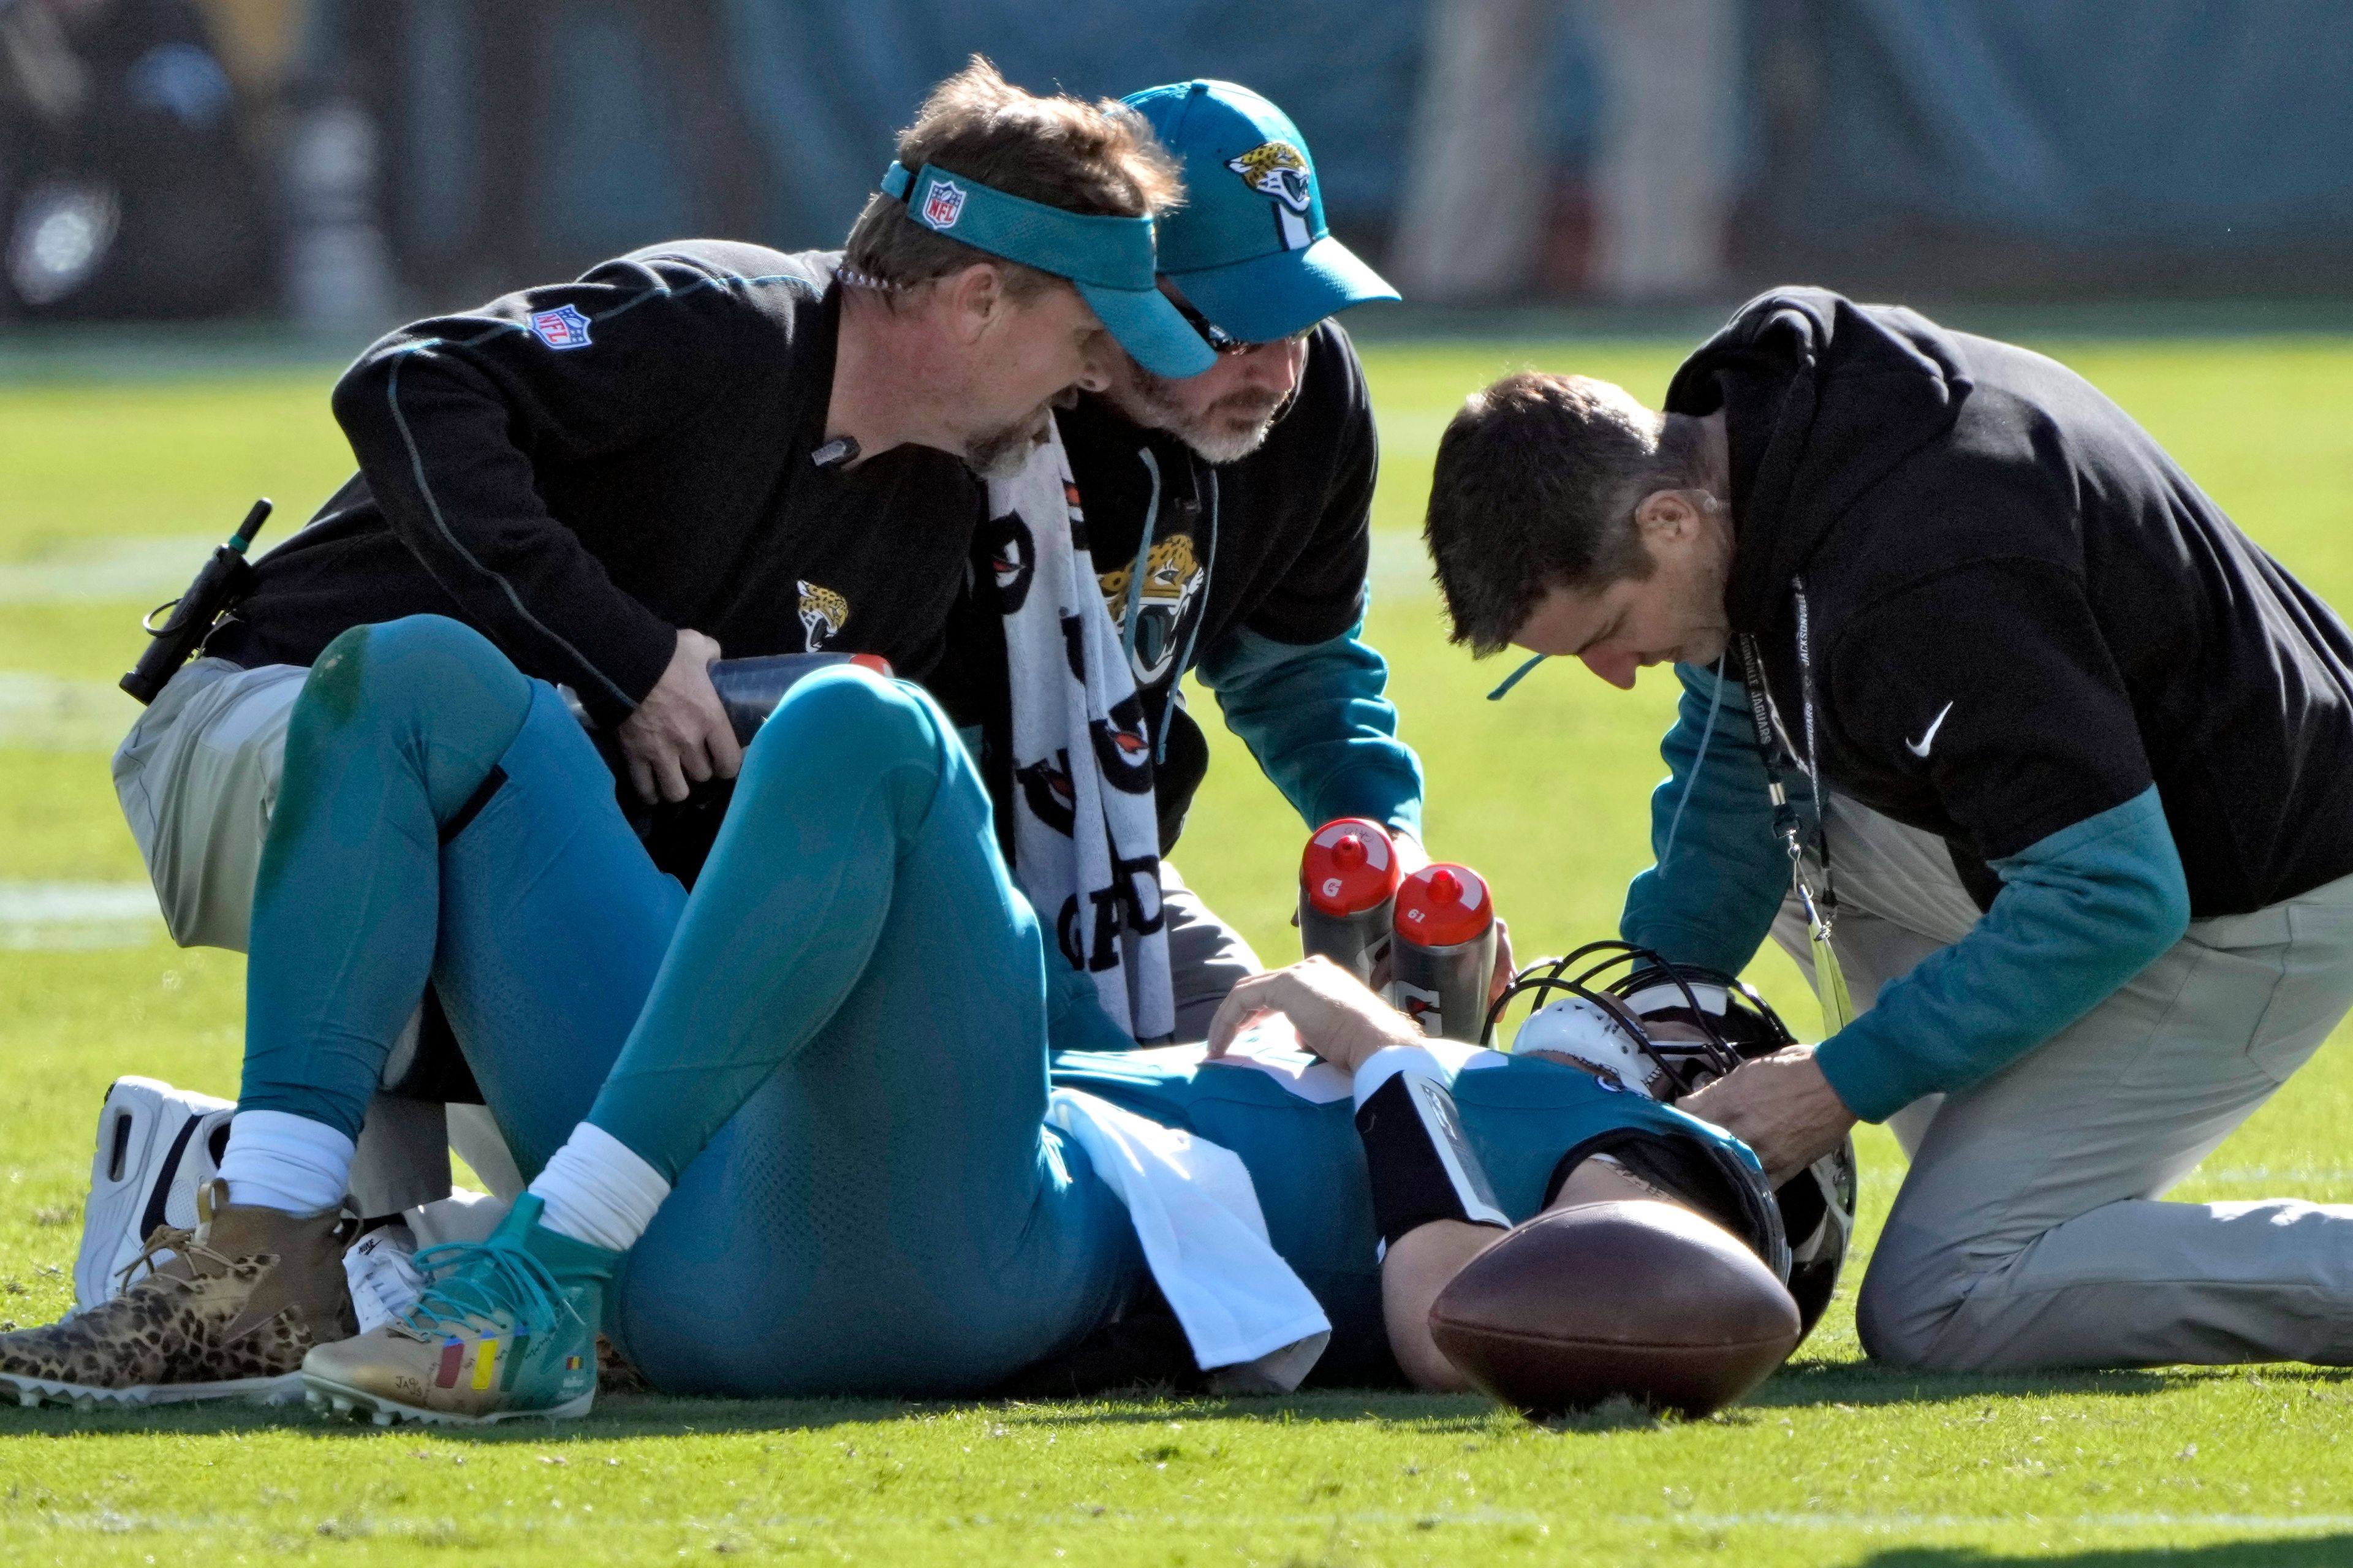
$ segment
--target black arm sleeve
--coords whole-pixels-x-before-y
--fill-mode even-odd
[[[1844,630],[1831,672],[1838,709],[1855,744],[1882,764],[1924,779],[1970,847],[1986,862],[2013,855],[2067,826],[2131,800],[2150,787],[2152,774],[2135,710],[2080,581],[2063,565],[2033,558],[1980,562],[1933,575],[1874,605]]]
[[[1327,321],[1313,339],[1297,405],[1276,437],[1303,448],[1288,455],[1289,462],[1327,466],[1328,479],[1304,543],[1275,584],[1249,610],[1244,623],[1250,630],[1279,642],[1309,646],[1348,634],[1364,614],[1369,565],[1371,510],[1378,472],[1378,442],[1371,402],[1360,363],[1345,332]]]
[[[675,630],[617,585],[578,537],[550,515],[534,479],[534,464],[605,456],[651,439],[719,402],[766,331],[761,317],[744,306],[727,278],[681,258],[649,258],[608,262],[575,282],[508,295],[473,312],[422,321],[381,340],[353,365],[334,389],[333,408],[391,529],[442,586],[520,665],[568,680],[591,710],[608,721],[630,710],[658,679],[675,649]]]

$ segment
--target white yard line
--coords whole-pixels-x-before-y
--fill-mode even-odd
[[[0,748],[47,752],[111,753],[127,732],[139,710],[134,701],[111,683],[98,680],[70,679],[26,672],[0,670]]]
[[[165,933],[153,891],[146,882],[0,881],[0,951],[69,951],[142,946]]]
[[[48,551],[32,559],[0,563],[0,605],[38,605],[115,603],[136,604],[143,610],[184,590],[206,558],[213,543],[198,536],[95,538]]]
[[[1610,1522],[1638,1528],[1679,1527],[1715,1531],[1753,1528],[1838,1530],[1892,1535],[1927,1531],[2016,1529],[2031,1523],[2048,1531],[2213,1529],[2238,1531],[2342,1531],[2353,1527],[2353,1514],[2059,1513],[1960,1516],[1898,1513],[1799,1512],[1763,1512],[1704,1513],[1694,1511],[1654,1515],[1616,1516]]]

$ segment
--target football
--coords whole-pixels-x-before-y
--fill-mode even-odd
[[[1802,1337],[1799,1310],[1788,1292],[1752,1251],[1724,1228],[1683,1207],[1651,1199],[1588,1204],[1548,1213],[1518,1227],[1460,1270],[1430,1307],[1430,1323],[1437,1347],[1472,1384],[1501,1401],[1537,1416],[1574,1410],[1621,1394],[1653,1407],[1701,1416],[1738,1400],[1778,1367]]]

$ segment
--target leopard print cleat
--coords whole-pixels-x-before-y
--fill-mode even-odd
[[[357,1223],[337,1210],[301,1216],[265,1207],[227,1204],[227,1184],[215,1179],[198,1192],[198,1225],[193,1231],[158,1226],[123,1274],[142,1270],[119,1296],[48,1326],[0,1335],[0,1395],[13,1393],[20,1405],[140,1405],[232,1398],[275,1403],[301,1397],[301,1360],[313,1346],[346,1338],[356,1331],[341,1258]]]

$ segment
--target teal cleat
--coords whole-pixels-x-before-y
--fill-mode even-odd
[[[597,1376],[596,1336],[604,1289],[621,1256],[556,1234],[538,1224],[542,1200],[526,1192],[493,1234],[483,1243],[452,1243],[420,1250],[415,1261],[429,1281],[417,1302],[392,1324],[311,1351],[301,1373],[311,1403],[345,1413],[365,1413],[379,1426],[401,1419],[468,1425],[526,1416],[575,1419],[591,1409]]]

